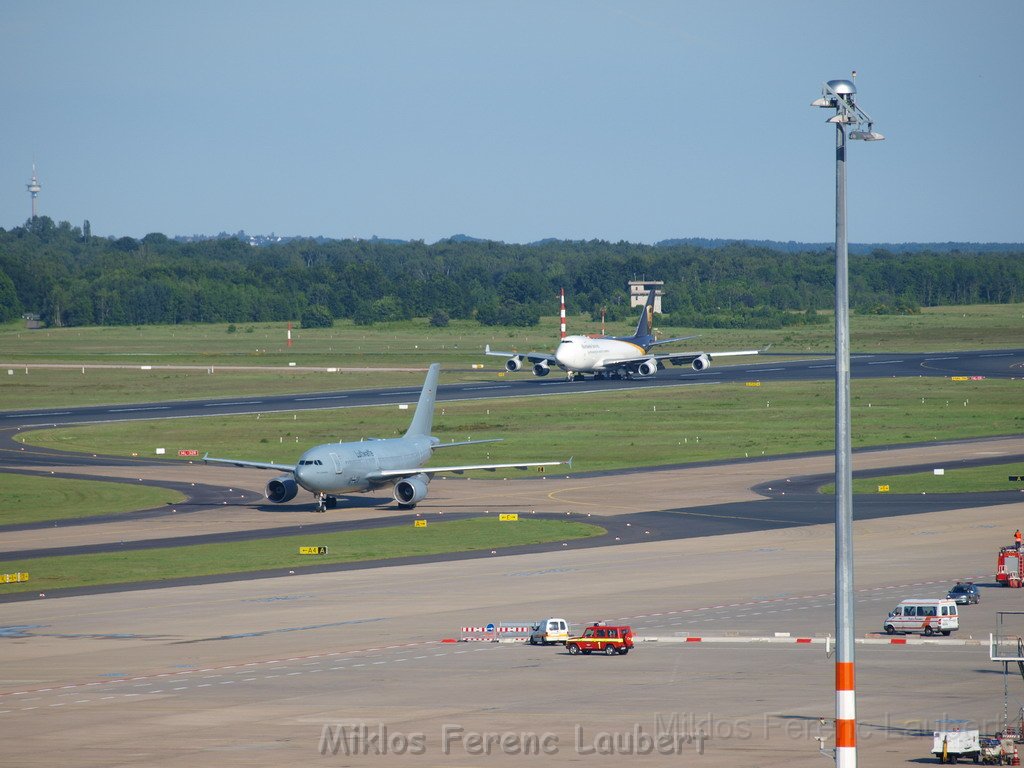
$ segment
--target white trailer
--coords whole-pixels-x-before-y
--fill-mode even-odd
[[[940,763],[956,763],[961,759],[971,759],[976,763],[980,762],[981,754],[980,734],[978,730],[964,727],[968,721],[941,721],[937,723],[937,729],[933,733],[933,742],[932,753],[939,759]]]

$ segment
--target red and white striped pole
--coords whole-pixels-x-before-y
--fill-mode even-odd
[[[566,311],[564,293],[564,289],[560,289],[561,306],[560,307],[560,338],[566,338]]]
[[[288,321],[287,328],[287,346],[292,348],[292,337],[291,333],[292,327],[292,323]]]
[[[836,684],[836,719],[835,724],[836,766],[840,768],[851,768],[857,765],[856,740],[856,717],[854,667],[854,661],[835,661]]]

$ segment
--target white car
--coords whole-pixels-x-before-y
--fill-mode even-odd
[[[564,644],[569,638],[569,624],[565,619],[559,618],[546,618],[534,626],[529,637],[529,641],[531,645],[545,645],[557,643]]]

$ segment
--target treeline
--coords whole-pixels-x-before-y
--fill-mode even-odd
[[[604,307],[611,321],[632,317],[625,283],[632,278],[665,281],[664,325],[755,328],[816,321],[816,311],[833,307],[834,259],[830,250],[789,253],[742,243],[710,248],[693,245],[657,246],[599,241],[548,241],[526,246],[488,241],[393,242],[358,240],[321,241],[296,240],[257,249],[234,238],[178,243],[157,232],[139,239],[94,237],[84,228],[40,217],[8,231],[0,229],[0,320],[10,320],[25,312],[37,313],[51,326],[283,321],[305,319],[312,325],[349,317],[362,324],[426,316],[441,325],[449,318],[472,318],[486,324],[530,325],[555,312],[558,288],[565,288],[571,312],[587,311],[596,317]],[[1024,252],[891,253],[880,250],[850,258],[851,303],[855,312],[908,313],[930,305],[1024,302]]]

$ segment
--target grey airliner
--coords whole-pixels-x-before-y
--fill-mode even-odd
[[[285,503],[295,498],[300,488],[310,491],[318,500],[318,512],[337,507],[337,495],[357,492],[366,492],[393,485],[393,495],[400,508],[412,509],[427,496],[429,482],[437,472],[461,473],[473,470],[521,469],[568,464],[572,461],[530,462],[431,467],[423,468],[436,449],[498,441],[494,439],[444,443],[430,435],[440,364],[434,363],[429,368],[410,426],[402,437],[318,445],[306,451],[295,465],[257,462],[203,456],[204,462],[279,471],[285,473],[267,483],[265,495],[273,503]]]

